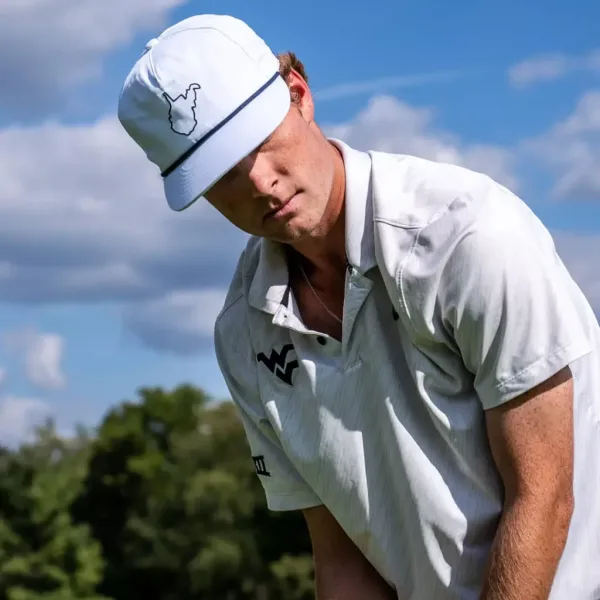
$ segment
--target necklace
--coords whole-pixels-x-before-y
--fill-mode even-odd
[[[319,303],[326,312],[339,323],[343,325],[343,320],[341,319],[334,313],[329,309],[321,299],[312,285],[301,264],[298,260],[297,264],[304,279],[310,288],[313,294]]]

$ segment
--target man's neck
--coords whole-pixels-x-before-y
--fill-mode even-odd
[[[334,180],[331,194],[329,199],[326,213],[321,227],[323,234],[293,245],[293,251],[302,255],[310,265],[310,269],[325,272],[344,270],[346,265],[345,212],[346,179],[343,158],[337,147],[328,142],[334,155],[335,165]]]

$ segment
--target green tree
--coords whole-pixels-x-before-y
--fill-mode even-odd
[[[274,515],[267,511],[260,483],[255,475],[243,429],[232,404],[212,402],[203,391],[185,384],[169,392],[156,388],[139,390],[139,401],[122,403],[107,414],[92,445],[90,464],[83,492],[73,507],[78,522],[90,523],[94,535],[101,543],[107,564],[101,592],[117,600],[130,599],[133,588],[140,597],[159,600],[210,598],[230,600],[269,599],[291,600],[309,598],[305,591],[311,584],[308,536],[301,516],[297,514]]]
[[[159,388],[141,388],[135,402],[123,402],[111,408],[95,432],[81,430],[69,438],[58,436],[51,421],[39,430],[34,440],[13,451],[0,447],[0,600],[129,600],[135,596],[151,600],[308,600],[313,598],[312,563],[308,534],[300,513],[272,513],[267,510],[264,494],[253,467],[244,431],[233,404],[211,400],[201,389],[184,384],[169,392]]]
[[[77,496],[86,473],[88,443],[81,435],[67,441],[57,435],[52,421],[39,429],[34,442],[13,452],[3,449],[0,455],[0,597],[9,600],[99,600],[96,589],[103,576],[103,564],[100,545],[92,537],[87,524],[74,524],[70,512],[71,504]]]

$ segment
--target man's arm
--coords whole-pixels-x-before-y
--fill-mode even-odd
[[[548,598],[557,567],[565,545],[573,508],[572,486],[573,470],[573,384],[569,367],[527,393],[505,404],[487,411],[486,420],[491,450],[505,487],[504,509],[491,554],[482,600],[544,600]]]
[[[308,527],[312,543],[315,566],[316,600],[396,600],[397,596],[393,589],[388,585],[349,538],[325,506],[319,506],[303,511]]]

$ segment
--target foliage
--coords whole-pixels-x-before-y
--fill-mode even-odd
[[[57,434],[51,421],[38,431],[34,442],[14,450],[0,447],[0,600],[129,600],[134,597],[156,600],[222,599],[227,600],[308,600],[313,598],[313,569],[308,536],[301,516],[296,513],[270,513],[266,508],[263,491],[254,471],[243,429],[232,403],[213,401],[200,389],[184,384],[169,392],[159,388],[141,388],[135,402],[122,402],[110,410],[93,434],[81,430],[69,440]]]

